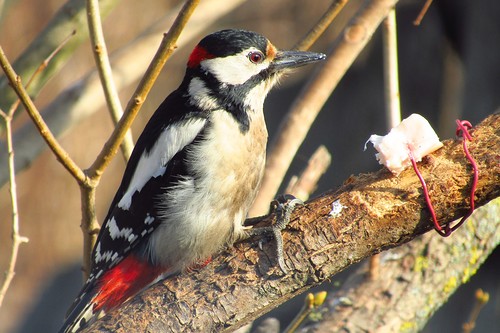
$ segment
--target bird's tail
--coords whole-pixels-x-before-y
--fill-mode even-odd
[[[96,312],[94,299],[96,295],[94,291],[95,289],[92,282],[88,283],[83,287],[81,292],[68,311],[66,318],[62,327],[59,331],[59,333],[74,333],[92,323],[105,314],[103,310],[101,314]]]
[[[86,283],[82,290],[70,309],[64,324],[59,333],[74,333],[94,322],[105,315],[106,313],[122,304],[130,298],[152,283],[163,273],[165,269],[160,267],[154,266],[147,262],[138,258],[133,255],[129,255],[118,264],[98,278]]]

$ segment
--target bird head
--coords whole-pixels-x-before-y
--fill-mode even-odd
[[[313,62],[325,59],[325,54],[301,51],[285,51],[279,50],[265,37],[254,32],[242,30],[227,29],[210,34],[200,41],[191,54],[188,63],[188,68],[196,69],[211,74],[220,82],[224,84],[234,85],[249,84],[253,82],[259,83],[263,80],[271,79],[289,69],[297,67]]]
[[[243,30],[228,29],[216,32],[204,37],[194,49],[189,57],[185,81],[189,86],[189,93],[194,103],[203,109],[218,109],[223,108],[231,112],[243,112],[247,113],[251,110],[258,110],[262,108],[265,97],[282,73],[288,70],[310,63],[325,59],[325,54],[301,51],[287,51],[279,50],[265,37],[257,33]]]

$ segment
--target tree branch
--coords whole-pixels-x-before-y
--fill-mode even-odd
[[[0,285],[0,307],[1,307],[7,291],[15,275],[15,267],[17,260],[18,253],[20,245],[28,242],[28,238],[20,235],[19,230],[19,220],[18,207],[17,190],[15,174],[14,157],[14,151],[12,139],[12,120],[13,112],[6,113],[0,109],[0,116],[4,119],[5,123],[7,146],[9,158],[8,161],[9,179],[10,189],[10,196],[12,216],[12,241],[11,254],[9,260],[8,267],[5,273],[5,277],[3,281]]]
[[[451,294],[462,284],[466,283],[500,242],[498,217],[500,213],[500,201],[498,198],[474,213],[469,220],[450,237],[445,239],[431,232],[400,247],[381,254],[381,265],[380,276],[375,279],[368,279],[366,266],[360,267],[342,286],[341,290],[331,294],[327,302],[328,313],[324,315],[321,322],[306,328],[300,332],[364,332],[368,331],[385,332],[421,332],[429,319],[438,308],[448,301]]]
[[[14,63],[13,66],[20,77],[24,80],[32,76],[39,66],[61,43],[72,31],[76,31],[75,37],[71,38],[66,45],[54,58],[43,72],[34,79],[28,91],[31,96],[37,96],[41,89],[52,76],[59,71],[66,62],[73,54],[79,45],[88,38],[88,29],[86,29],[85,8],[85,3],[80,0],[68,0],[51,20],[47,26],[36,38]],[[5,78],[0,76],[0,108],[6,110],[14,103],[17,97],[8,84],[10,82]],[[111,11],[119,2],[119,0],[101,0],[100,4],[103,17],[108,15]]]
[[[394,8],[390,10],[383,24],[383,48],[384,70],[384,88],[386,108],[385,112],[386,116],[386,121],[388,130],[398,125],[401,121],[401,109],[399,81],[398,56],[397,31],[396,20],[396,9]]]
[[[339,189],[326,193],[311,201],[304,207],[297,209],[288,228],[284,233],[285,260],[290,272],[285,277],[276,266],[273,243],[266,243],[262,251],[248,242],[241,243],[217,256],[212,263],[202,270],[165,280],[135,297],[131,302],[92,325],[86,332],[111,332],[146,331],[150,332],[209,331],[228,331],[256,318],[303,291],[328,279],[334,274],[355,263],[375,253],[401,245],[432,229],[432,223],[416,176],[412,170],[406,170],[396,177],[386,170],[350,178]],[[428,157],[419,167],[429,186],[439,221],[443,224],[451,222],[464,215],[469,207],[468,198],[471,180],[470,166],[465,157],[460,140],[445,140],[443,148]],[[474,139],[470,144],[470,149],[479,166],[480,177],[476,195],[476,206],[482,206],[500,194],[500,115],[496,114],[487,118],[471,132]],[[499,221],[489,221],[481,236],[487,238],[486,232],[495,234],[488,246],[495,247],[499,240],[499,235],[495,231]],[[337,214],[331,215],[333,202],[341,203],[342,209]],[[260,226],[271,223],[272,217],[263,218]],[[463,229],[470,228],[470,220]]]
[[[44,121],[28,93],[22,84],[20,76],[17,75],[9,62],[1,46],[0,47],[0,63],[7,78],[11,84],[13,89],[18,96],[25,108],[28,114],[36,126],[40,134],[46,142],[49,147],[54,153],[58,160],[75,179],[82,185],[86,180],[86,176],[84,173],[71,158],[59,143],[54,136]]]
[[[311,194],[315,191],[320,178],[326,171],[330,165],[331,161],[331,155],[325,146],[321,145],[316,150],[310,158],[306,167],[300,175],[301,176],[292,176],[284,192],[285,193],[290,194],[304,201],[308,200]]]
[[[315,43],[341,11],[349,0],[334,0],[330,6],[318,21],[311,29],[293,48],[299,50],[307,50]]]
[[[123,112],[119,97],[117,88],[114,81],[112,71],[102,28],[101,17],[98,0],[87,0],[86,3],[90,40],[93,47],[93,52],[97,70],[99,74],[100,79],[109,111],[114,124],[116,125],[122,116]],[[133,150],[134,144],[131,131],[129,128],[121,144],[122,155],[127,163]]]
[[[14,149],[12,123],[15,113],[22,100],[17,99],[12,105],[7,113],[0,109],[0,116],[4,119],[7,151],[8,157],[8,165],[7,170],[9,176],[10,194],[12,221],[12,240],[11,253],[7,269],[5,273],[5,278],[0,287],[0,308],[7,292],[15,275],[15,267],[17,260],[20,244],[29,242],[28,238],[20,235],[17,189],[16,180],[15,155]],[[41,74],[53,58],[63,47],[74,34],[74,32],[54,50],[39,66],[28,81],[26,85],[26,90],[36,77]],[[3,52],[0,52],[1,62],[6,64],[2,67],[10,67],[8,60]],[[15,74],[12,69],[7,69],[11,74]]]

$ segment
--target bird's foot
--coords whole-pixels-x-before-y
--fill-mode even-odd
[[[283,273],[287,274],[287,270],[284,259],[283,242],[281,231],[284,230],[290,221],[291,214],[297,205],[303,205],[303,201],[288,194],[277,196],[277,198],[271,203],[271,211],[275,213],[276,217],[276,221],[270,226],[254,228],[249,229],[248,232],[249,237],[253,236],[272,235],[276,242],[276,248],[278,264]],[[259,241],[259,247],[262,248],[262,243]]]

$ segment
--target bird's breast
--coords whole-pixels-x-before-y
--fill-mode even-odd
[[[193,147],[192,157],[199,160],[189,165],[199,166],[196,171],[199,186],[212,194],[214,199],[233,212],[241,209],[248,210],[253,201],[260,186],[265,162],[267,138],[267,131],[262,112],[256,112],[250,115],[250,126],[248,131],[242,131],[238,123],[232,115],[224,111],[217,111],[212,114],[211,120],[204,137],[197,146]]]
[[[214,111],[211,116],[210,123],[205,131],[204,136],[197,145],[191,147],[188,156],[197,160],[187,165],[196,166],[197,170],[193,170],[195,191],[204,196],[203,201],[207,210],[211,212],[212,219],[208,220],[200,219],[206,223],[207,237],[213,239],[224,237],[223,243],[230,242],[239,237],[242,231],[242,225],[253,202],[259,190],[265,164],[267,137],[267,132],[262,111],[249,114],[250,124],[248,131],[242,131],[238,123],[232,115],[225,111]]]

